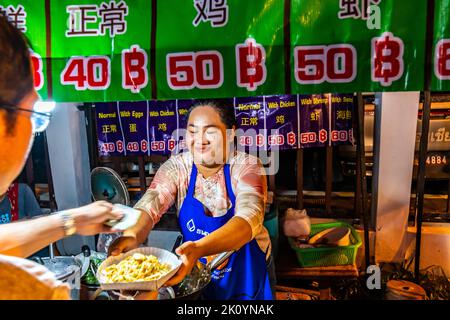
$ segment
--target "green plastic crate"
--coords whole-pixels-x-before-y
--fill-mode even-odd
[[[310,237],[326,229],[337,227],[349,227],[351,231],[350,239],[351,245],[346,246],[311,248],[298,248],[292,238],[288,238],[291,247],[295,252],[299,263],[301,267],[318,267],[342,265],[351,265],[355,263],[357,252],[362,243],[360,236],[352,226],[343,222],[332,222],[328,223],[312,224],[311,229]]]

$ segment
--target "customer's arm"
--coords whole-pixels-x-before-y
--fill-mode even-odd
[[[60,212],[56,214],[31,220],[0,225],[0,254],[9,255],[20,257],[27,257],[51,243],[64,238],[64,222]],[[77,233],[81,235],[94,235],[100,233],[112,232],[112,230],[103,223],[111,219],[120,219],[124,214],[113,210],[113,205],[104,201],[99,201],[86,206],[64,211],[70,214],[74,221]]]

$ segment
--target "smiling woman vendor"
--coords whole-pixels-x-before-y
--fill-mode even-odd
[[[274,276],[269,234],[263,225],[267,186],[264,168],[257,158],[242,152],[235,151],[234,142],[236,128],[234,110],[232,106],[217,102],[203,102],[192,107],[188,114],[186,142],[189,151],[173,156],[161,166],[148,190],[135,207],[145,212],[135,226],[127,231],[111,245],[110,252],[114,255],[133,249],[146,240],[150,231],[168,209],[176,203],[178,210],[178,217],[185,242],[176,251],[183,263],[178,272],[166,285],[174,285],[182,281],[200,258],[212,256],[227,251],[235,251],[220,269],[213,272],[211,283],[204,292],[208,299],[258,300],[274,298],[273,289]]]

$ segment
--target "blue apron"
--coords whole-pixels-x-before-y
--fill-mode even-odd
[[[230,258],[221,266],[213,271],[210,284],[203,291],[205,298],[212,300],[273,300],[266,264],[266,255],[260,248],[255,239],[252,240],[230,256]],[[194,197],[195,186],[197,175],[197,168],[193,163],[187,194],[184,200],[179,213],[179,221],[184,241],[196,241],[225,225],[234,215],[235,205],[235,196],[232,190],[229,164],[224,165],[224,170],[227,192],[232,205],[224,216],[216,217],[205,216],[203,204]],[[204,262],[204,257],[199,261]]]

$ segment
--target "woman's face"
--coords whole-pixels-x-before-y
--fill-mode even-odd
[[[219,113],[212,107],[206,105],[197,107],[190,113],[187,126],[187,134],[186,138],[187,146],[194,159],[194,163],[209,167],[213,167],[221,165],[225,163],[230,149],[230,144],[234,139],[234,129],[227,130],[226,126],[221,119]]]

